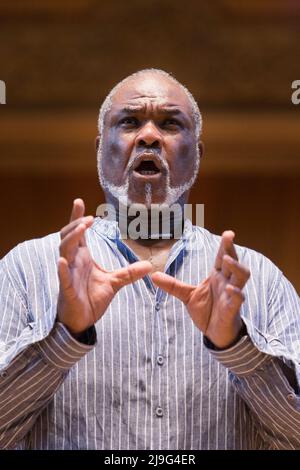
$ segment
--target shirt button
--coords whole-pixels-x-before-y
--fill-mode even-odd
[[[8,374],[7,371],[4,371],[0,373],[1,378],[3,378],[7,377]]]
[[[157,356],[157,364],[159,365],[163,365],[164,363],[164,359],[162,355],[158,355],[160,356]]]
[[[160,310],[160,305],[158,301],[155,305],[155,310],[158,311]]]
[[[162,417],[163,415],[163,409],[161,407],[157,407],[155,411],[157,417]]]
[[[295,396],[295,394],[291,393],[287,395],[287,399],[291,401],[292,400],[294,400]]]

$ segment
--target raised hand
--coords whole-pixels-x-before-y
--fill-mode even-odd
[[[153,282],[159,287],[183,301],[191,317],[195,324],[214,345],[219,348],[226,348],[233,344],[238,337],[243,325],[239,312],[244,299],[242,290],[250,275],[250,271],[244,266],[239,263],[233,243],[234,235],[233,231],[227,231],[222,234],[222,238],[220,246],[215,262],[214,268],[207,279],[203,281],[197,286],[192,286],[182,282],[164,273],[158,272],[152,274]]]
[[[83,332],[99,320],[105,312],[113,298],[120,288],[141,278],[151,271],[152,267],[151,262],[143,261],[134,263],[125,268],[110,272],[103,269],[92,259],[85,240],[85,230],[93,224],[93,216],[84,217],[85,210],[84,203],[81,199],[74,200],[70,223],[61,230],[60,257],[58,261],[58,271],[60,282],[60,290],[58,304],[58,321],[62,322],[72,334],[76,335]]]

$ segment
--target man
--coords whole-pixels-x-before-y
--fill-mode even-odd
[[[254,251],[233,245],[234,234],[230,230],[218,237],[184,219],[182,236],[177,240],[173,235],[180,221],[171,219],[169,238],[147,226],[148,238],[125,237],[119,203],[126,201],[129,215],[131,206],[144,205],[150,222],[152,204],[177,205],[183,208],[198,171],[203,149],[200,139],[202,122],[199,110],[191,94],[166,72],[150,69],[133,74],[116,86],[105,100],[100,112],[97,145],[99,177],[108,202],[116,209],[117,221],[85,216],[84,202],[75,199],[70,222],[59,233],[20,244],[1,261],[0,287],[1,311],[0,448],[70,449],[300,449],[300,402],[297,385],[299,377],[300,340],[299,299],[293,287],[269,260]]]

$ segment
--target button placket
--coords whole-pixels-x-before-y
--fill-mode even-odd
[[[161,355],[159,352],[161,349],[162,345],[160,345],[156,356],[156,364],[160,367],[158,368],[162,367],[165,362],[165,358],[162,353]],[[162,313],[160,312],[162,307],[161,302],[157,300],[155,303],[154,307],[154,311],[158,313],[157,317],[157,321],[160,322],[162,321]],[[157,418],[163,418],[164,414],[164,410],[161,406],[157,406],[154,411]]]

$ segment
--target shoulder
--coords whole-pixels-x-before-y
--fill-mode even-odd
[[[288,282],[283,273],[273,261],[263,254],[251,248],[238,244],[234,244],[239,262],[250,270],[250,277],[243,290],[245,297],[243,312],[245,316],[251,318],[257,325],[263,323],[265,327],[274,309],[272,307],[275,301],[278,297],[278,293],[284,291],[288,292],[292,291],[293,287]],[[221,241],[221,236],[214,234],[203,228],[199,227],[193,227],[194,234],[197,239],[197,244],[202,243],[203,249],[202,253],[208,260],[209,271],[213,268],[215,260]],[[289,285],[288,291],[283,286]],[[285,298],[284,303],[288,303]]]
[[[41,282],[45,271],[51,272],[56,264],[59,252],[60,233],[56,232],[43,237],[25,241],[17,245],[4,256],[0,261],[0,277],[6,276],[13,285],[21,292],[28,292],[31,284]]]
[[[278,282],[282,275],[282,271],[275,265],[273,261],[260,252],[248,247],[234,243],[239,261],[250,269],[251,273],[256,279],[263,280],[263,282],[268,284],[271,283]],[[202,244],[203,248],[208,252],[213,260],[217,254],[221,241],[221,236],[213,233],[204,228],[197,226],[192,226],[193,235],[197,242]]]

